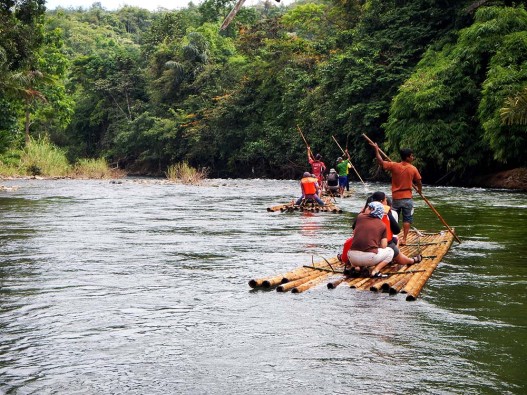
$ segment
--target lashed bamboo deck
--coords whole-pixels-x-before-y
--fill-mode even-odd
[[[292,212],[297,211],[301,212],[305,211],[314,212],[323,212],[342,213],[343,211],[335,204],[335,200],[331,197],[323,197],[322,199],[326,205],[321,206],[316,203],[306,203],[302,205],[296,205],[294,200],[290,203],[273,206],[267,208],[267,212]]]
[[[312,264],[296,268],[289,272],[274,276],[249,280],[250,288],[275,289],[279,292],[285,292],[300,293],[315,286],[327,281],[327,288],[332,289],[342,284],[360,290],[369,290],[375,292],[386,292],[392,295],[399,293],[406,294],[406,301],[415,301],[426,283],[451,246],[454,238],[452,234],[446,231],[435,233],[423,233],[416,231],[411,231],[408,236],[407,245],[400,247],[401,252],[410,257],[420,254],[424,257],[422,262],[409,266],[388,265],[381,271],[388,276],[383,278],[359,277],[348,277],[342,274],[343,266],[337,257],[319,261]]]

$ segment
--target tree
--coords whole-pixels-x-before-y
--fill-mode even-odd
[[[400,87],[391,107],[389,119],[386,125],[387,147],[394,151],[400,146],[412,145],[420,157],[422,169],[431,176],[440,177],[450,172],[460,177],[491,170],[498,165],[488,160],[489,156],[502,163],[524,163],[522,152],[525,142],[525,133],[519,129],[502,125],[499,112],[506,97],[518,90],[527,79],[525,72],[527,15],[522,8],[484,7],[477,11],[472,25],[459,31],[457,40],[452,43],[445,43],[441,49],[429,49],[410,78]]]
[[[17,100],[21,100],[26,104],[22,111],[25,113],[26,139],[29,129],[29,105],[34,99],[43,97],[42,93],[34,87],[35,81],[43,76],[38,70],[36,58],[43,41],[42,22],[45,9],[43,0],[1,0],[0,6],[0,91],[3,95],[4,110],[13,112],[5,115],[0,120],[0,132],[13,131],[13,121],[21,107],[16,104]],[[9,141],[3,138],[3,142]]]

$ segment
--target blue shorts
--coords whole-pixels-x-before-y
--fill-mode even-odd
[[[401,217],[401,211],[402,213],[403,223],[413,223],[413,214],[414,212],[413,201],[410,197],[406,199],[401,199],[393,200],[393,204],[392,208],[398,213],[399,217]]]
[[[341,187],[345,187],[347,185],[348,177],[346,176],[339,176],[338,180],[340,188]]]

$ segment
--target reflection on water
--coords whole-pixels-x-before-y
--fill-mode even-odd
[[[463,240],[462,245],[454,244],[416,302],[407,303],[401,295],[374,294],[341,287],[331,291],[321,286],[299,295],[249,291],[248,279],[274,274],[311,262],[313,256],[333,257],[348,236],[353,216],[363,205],[367,193],[361,184],[355,186],[356,196],[339,202],[345,213],[267,213],[266,207],[288,201],[299,193],[297,181],[255,180],[211,180],[201,188],[140,180],[125,180],[121,185],[102,181],[32,181],[12,181],[21,188],[0,194],[0,245],[2,253],[0,268],[0,393],[120,394],[215,393],[381,393],[525,393],[525,372],[527,255],[526,194],[459,188],[425,188],[424,192]],[[421,229],[437,229],[442,225],[422,201],[417,200],[416,226]],[[370,184],[367,189],[388,191],[388,185]]]

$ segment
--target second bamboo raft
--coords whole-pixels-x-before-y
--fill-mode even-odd
[[[268,207],[267,210],[269,212],[296,212],[294,211],[303,212],[305,211],[310,212],[323,212],[342,213],[343,211],[335,204],[336,202],[333,197],[326,196],[321,199],[324,201],[324,206],[312,202],[308,202],[298,205],[296,205],[294,200],[289,203]]]

